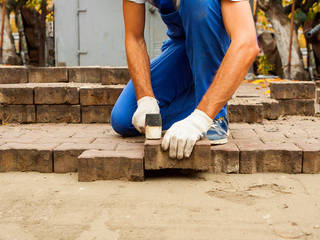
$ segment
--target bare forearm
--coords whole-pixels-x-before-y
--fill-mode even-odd
[[[256,45],[250,46],[243,46],[240,44],[231,44],[213,81],[213,82],[201,101],[197,109],[204,111],[207,115],[213,119],[219,113],[222,108],[232,96],[235,92],[243,80],[258,52],[258,48]]]
[[[150,62],[146,46],[144,39],[137,40],[135,39],[126,39],[126,49],[128,65],[130,73],[135,89],[137,100],[143,97],[148,96],[154,97],[154,95],[151,84],[150,69]]]

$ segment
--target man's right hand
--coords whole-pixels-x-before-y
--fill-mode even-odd
[[[132,118],[132,123],[137,130],[141,133],[145,133],[145,124],[146,114],[156,114],[160,113],[160,109],[157,100],[153,97],[147,96],[140,99],[139,99],[137,103],[138,107]]]

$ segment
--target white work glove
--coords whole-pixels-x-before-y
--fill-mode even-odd
[[[140,99],[139,99],[137,103],[138,107],[132,118],[132,123],[137,130],[141,133],[145,133],[145,124],[146,114],[156,114],[160,113],[160,109],[158,105],[158,101],[155,98],[147,96]]]
[[[189,158],[192,153],[194,146],[198,140],[200,140],[203,135],[209,130],[211,125],[212,125],[213,121],[206,113],[200,110],[196,109],[191,115],[184,119],[172,125],[170,129],[166,133],[162,142],[162,149],[166,152],[169,148],[169,157],[172,158],[179,158],[177,159]]]

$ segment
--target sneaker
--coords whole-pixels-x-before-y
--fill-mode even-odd
[[[228,124],[229,126],[229,121],[227,116],[225,116],[218,119],[214,120],[214,122],[211,126],[206,135],[206,137],[210,140],[211,144],[226,144],[228,141],[229,131]]]

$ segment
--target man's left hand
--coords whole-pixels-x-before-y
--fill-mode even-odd
[[[213,122],[213,120],[204,112],[200,110],[196,109],[191,115],[184,119],[172,125],[170,129],[166,133],[163,140],[162,145],[162,149],[166,152],[169,148],[169,157],[178,159],[189,158],[192,153],[194,146],[198,140],[200,140],[203,135],[208,131]]]

